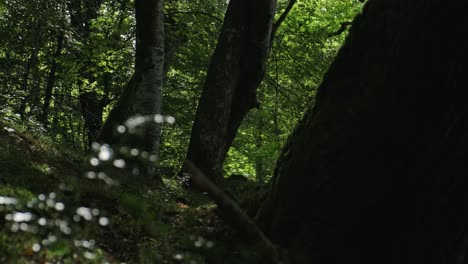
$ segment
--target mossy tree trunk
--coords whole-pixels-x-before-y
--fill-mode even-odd
[[[425,263],[467,263],[468,241],[468,115],[468,79],[466,75],[468,64],[466,32],[468,21],[464,18],[468,4],[461,0],[447,2],[439,0],[369,0],[362,14],[356,18],[346,41],[319,88],[315,105],[308,110],[285,147],[279,160],[272,183],[271,195],[257,216],[273,240],[288,250],[293,263]]]
[[[259,0],[255,1],[243,0],[230,1],[216,48],[212,56],[193,126],[187,155],[187,159],[191,161],[215,182],[220,182],[223,174],[223,162],[244,117],[250,109],[258,107],[257,94],[257,89],[264,76],[270,44],[272,25],[276,7],[276,0]]]
[[[136,44],[135,73],[124,89],[117,104],[111,112],[104,125],[98,140],[113,145],[119,143],[123,143],[121,136],[117,133],[115,129],[118,125],[122,125],[129,118],[136,115],[149,116],[153,116],[161,113],[162,95],[162,89],[164,78],[164,30],[163,7],[163,0],[153,0],[149,1],[135,0],[136,29]],[[142,134],[136,137],[132,137],[131,144],[141,150],[147,151],[154,154],[158,154],[160,138],[161,125],[151,120],[143,125],[143,130]]]

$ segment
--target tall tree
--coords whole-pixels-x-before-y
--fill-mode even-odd
[[[463,17],[468,4],[461,0],[446,2],[438,0],[423,1],[385,0],[369,0],[362,14],[356,18],[346,41],[319,88],[315,104],[309,108],[283,150],[274,175],[271,194],[258,216],[272,239],[287,249],[294,263],[466,263],[468,248],[468,180],[468,106],[465,101],[468,96],[466,70],[468,60],[467,41],[464,36],[468,23]]]
[[[220,182],[223,174],[223,162],[244,117],[250,109],[258,107],[257,94],[257,89],[264,75],[270,46],[270,39],[276,6],[276,0],[262,0],[256,1],[239,0],[230,1],[216,48],[212,56],[192,129],[190,142],[186,158],[192,161],[215,182]]]
[[[136,115],[155,117],[161,113],[162,95],[161,93],[164,79],[164,33],[163,0],[154,0],[148,1],[140,0],[136,0],[135,5],[136,27],[136,44],[135,73],[124,89],[117,104],[112,110],[103,127],[98,141],[114,144],[118,143],[121,139],[115,128],[119,125],[122,125],[129,118]],[[134,146],[146,151],[156,154],[158,153],[160,138],[160,124],[151,118],[150,122],[143,124],[144,129],[142,134],[137,141],[131,142]]]
[[[51,60],[51,64],[49,72],[47,79],[47,83],[45,88],[45,92],[44,101],[42,109],[41,118],[40,118],[44,125],[44,127],[48,127],[48,120],[50,105],[52,97],[52,94],[55,82],[56,75],[58,63],[58,60],[62,52],[64,44],[64,33],[63,31],[58,34],[57,39],[57,44],[56,49],[53,55]]]
[[[273,28],[274,35],[266,75],[258,91],[258,97],[261,104],[260,108],[248,114],[243,121],[235,140],[229,150],[225,163],[224,171],[226,175],[241,174],[253,179],[254,175],[258,178],[258,173],[262,174],[269,179],[273,174],[275,162],[279,155],[282,147],[296,124],[302,116],[310,98],[314,96],[315,92],[321,81],[323,74],[332,62],[344,40],[345,34],[337,36],[329,37],[329,33],[335,33],[340,27],[340,21],[351,21],[363,7],[358,1],[339,1],[315,0],[313,1],[283,1],[278,3],[277,13],[284,9],[275,21]],[[259,119],[265,120],[259,127]]]
[[[98,94],[92,86],[95,81],[95,78],[92,70],[96,67],[89,56],[86,55],[87,49],[78,49],[76,56],[82,59],[81,64],[79,86],[79,103],[80,101],[82,115],[85,122],[88,146],[94,141],[95,141],[102,126],[102,120],[103,110],[106,105],[107,100],[103,98],[99,98]],[[103,0],[79,0],[67,2],[70,15],[71,25],[75,33],[77,39],[88,48],[89,52],[91,42],[90,38],[91,34],[91,25],[93,20],[97,18],[99,14],[99,10]]]
[[[37,102],[39,98],[39,88],[35,85],[31,85],[31,78],[38,78],[39,55],[40,49],[42,49],[45,43],[45,37],[43,36],[46,31],[44,30],[45,22],[41,14],[36,16],[32,16],[30,22],[33,29],[31,35],[32,39],[31,40],[30,55],[25,66],[21,85],[20,89],[26,94],[22,99],[17,112],[21,115],[23,119],[27,119],[25,113],[28,103],[33,102]],[[44,8],[44,4],[39,2],[34,5],[37,8]],[[32,107],[37,107],[33,103]]]

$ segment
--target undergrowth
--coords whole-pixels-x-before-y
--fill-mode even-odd
[[[163,184],[135,177],[128,170],[113,168],[94,172],[82,154],[73,151],[65,145],[57,145],[41,133],[34,133],[8,120],[0,120],[0,225],[4,227],[0,231],[0,263],[189,263],[256,263],[247,261],[255,252],[255,247],[247,247],[236,237],[236,233],[224,224],[216,214],[216,207],[205,194],[185,188],[183,179],[162,175]],[[258,193],[258,187],[248,180],[228,180],[227,185],[237,194],[246,208],[250,207],[253,215],[257,206],[248,201],[259,200],[245,194]]]

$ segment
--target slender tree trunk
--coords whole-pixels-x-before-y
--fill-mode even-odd
[[[82,70],[83,71],[82,76],[88,83],[79,81],[80,93],[78,98],[80,103],[81,108],[81,112],[84,120],[87,132],[86,133],[88,137],[87,140],[89,146],[97,140],[99,134],[102,127],[103,123],[102,117],[104,108],[101,101],[100,97],[96,91],[92,88],[87,87],[91,84],[95,82],[95,78],[87,72],[87,67],[83,67]],[[90,61],[88,64],[89,65],[93,64]]]
[[[264,129],[264,118],[260,113],[257,118],[257,122],[255,140],[257,154],[255,158],[255,164],[256,178],[257,182],[262,183],[264,183],[265,173],[264,160],[262,156],[260,154],[260,150],[263,144],[262,134]]]
[[[223,162],[244,117],[250,109],[258,107],[257,94],[257,89],[264,76],[270,43],[270,38],[277,0],[260,0],[256,1],[236,0],[229,3],[224,22],[217,46],[212,56],[196,115],[192,129],[190,142],[186,158],[191,161],[215,182],[221,182],[223,173]]]
[[[31,72],[35,66],[36,67],[38,60],[38,49],[36,48],[32,48],[30,57],[25,67],[25,70],[22,79],[21,89],[26,95],[21,100],[20,107],[19,105],[18,112],[23,119],[24,117],[29,97],[29,81],[31,73]]]
[[[38,90],[40,81],[39,70],[38,66],[39,64],[39,51],[44,44],[43,37],[44,32],[42,30],[44,26],[44,21],[37,19],[32,19],[31,23],[35,24],[35,27],[31,29],[34,32],[32,41],[34,42],[32,48],[30,57],[26,66],[25,73],[23,78],[21,90],[26,94],[21,101],[18,112],[23,120],[27,118],[26,114],[26,110],[29,105],[32,111],[37,105],[37,101],[39,98],[40,90]],[[34,81],[30,82],[31,75],[33,80]],[[31,86],[30,87],[30,83],[36,84]]]
[[[92,61],[88,59],[81,68],[81,78],[87,80],[87,84],[83,81],[79,82],[80,91],[79,100],[80,102],[82,115],[85,122],[88,147],[92,142],[96,141],[101,129],[103,123],[102,119],[102,115],[104,107],[100,97],[96,91],[86,86],[96,81],[95,80],[89,69],[96,67]],[[66,2],[67,3],[70,14],[71,25],[76,33],[76,37],[83,43],[90,45],[91,25],[92,20],[97,18],[100,7],[102,3],[102,0],[75,0]]]
[[[87,141],[89,145],[96,141],[99,135],[103,122],[102,123],[103,108],[96,92],[94,91],[90,91],[86,92],[82,92],[79,96],[79,100],[81,105],[81,110],[84,118],[85,124],[87,131]]]
[[[275,172],[271,195],[260,212],[259,218],[272,239],[288,250],[293,263],[422,263],[466,263],[468,227],[468,116],[466,67],[468,62],[467,41],[464,35],[468,22],[464,17],[468,4],[461,0],[447,2],[439,0],[424,1],[384,0],[369,0],[362,14],[356,18],[345,44],[327,73],[318,91],[315,105],[308,110],[283,150]]]
[[[52,64],[51,64],[47,80],[45,92],[44,102],[42,110],[41,121],[47,129],[48,124],[48,120],[50,104],[51,102],[53,89],[55,82],[56,73],[58,64],[58,59],[60,56],[63,48],[64,40],[64,32],[60,32],[57,38],[57,46],[52,58]]]

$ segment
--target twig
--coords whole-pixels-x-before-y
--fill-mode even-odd
[[[296,1],[297,0],[290,0],[287,7],[275,23],[273,24],[272,29],[270,40],[271,41],[272,41],[278,29],[289,13]]]
[[[349,21],[345,21],[347,22],[342,22],[339,29],[336,31],[332,33],[328,34],[328,37],[331,37],[339,35],[345,31],[348,27],[349,26],[353,23]]]

